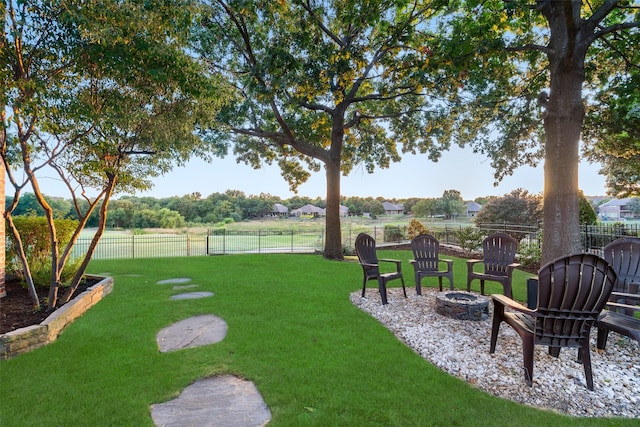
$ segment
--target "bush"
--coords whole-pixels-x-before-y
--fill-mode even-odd
[[[477,229],[473,227],[465,227],[455,232],[460,247],[469,255],[476,249],[481,246],[484,236],[481,230]]]
[[[412,219],[409,223],[407,231],[409,240],[410,239],[412,239],[422,234],[431,234],[428,228],[425,227],[421,222],[416,219]]]
[[[535,269],[539,268],[540,264],[542,250],[541,249],[541,239],[538,239],[538,241],[527,241],[520,245],[519,249],[519,253],[518,260],[522,265],[523,267]]]
[[[49,237],[49,230],[47,221],[45,217],[27,216],[15,216],[13,221],[19,233],[34,284],[38,288],[48,288],[51,284],[52,277],[51,254],[51,243]],[[9,237],[6,256],[6,263],[7,273],[13,274],[22,279],[25,277],[24,270],[17,251],[17,243],[8,229],[5,234]],[[59,248],[64,248],[70,241],[73,233],[80,223],[76,220],[66,219],[55,219],[54,223],[58,239]],[[62,284],[70,280],[81,262],[81,258],[67,263],[61,275]]]
[[[385,225],[384,232],[384,242],[396,242],[400,241],[404,239],[404,234],[402,230],[399,226]]]

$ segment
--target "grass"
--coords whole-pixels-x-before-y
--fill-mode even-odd
[[[392,333],[350,303],[348,294],[360,288],[362,271],[356,262],[330,262],[316,255],[279,255],[273,254],[131,260],[94,261],[90,266],[90,273],[112,275],[116,281],[114,291],[75,322],[54,343],[30,353],[0,363],[0,426],[152,426],[149,405],[175,398],[183,388],[201,377],[229,373],[254,381],[272,413],[271,426],[381,426],[544,425],[591,426],[630,425],[631,420],[573,418],[542,411],[491,396],[437,369],[395,338]],[[228,322],[228,334],[221,343],[160,355],[155,339],[157,332],[177,321],[199,314],[215,314]],[[172,285],[157,285],[158,280],[188,276],[199,289],[214,291],[215,297],[196,300],[171,301],[168,297],[181,291],[172,290]],[[524,301],[526,273],[516,271],[514,296]],[[464,260],[457,260],[454,269],[457,289],[466,284]],[[381,257],[409,260],[409,251],[381,251]],[[411,268],[405,263],[405,278],[410,292],[414,292]],[[435,285],[438,279],[427,279],[428,284]],[[487,284],[488,292],[498,291]]]

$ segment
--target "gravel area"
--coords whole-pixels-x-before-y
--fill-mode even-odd
[[[489,353],[491,314],[481,321],[453,319],[435,312],[437,289],[423,287],[423,296],[417,296],[412,288],[407,289],[408,298],[402,297],[402,288],[390,288],[388,294],[389,304],[383,307],[377,289],[368,287],[365,299],[361,297],[361,290],[349,295],[352,303],[379,321],[405,343],[425,359],[447,372],[491,394],[528,405],[574,416],[587,417],[615,417],[640,418],[640,344],[615,333],[610,333],[606,352],[597,352],[595,343],[596,329],[591,330],[591,352],[594,386],[594,391],[588,391],[582,365],[576,361],[577,349],[562,349],[559,359],[549,356],[547,347],[535,346],[533,384],[532,388],[526,385],[522,369],[523,360],[521,339],[510,326],[503,323],[500,329],[496,351],[493,355]],[[489,302],[490,313],[493,307]]]

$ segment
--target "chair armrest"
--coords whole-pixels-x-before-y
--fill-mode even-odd
[[[635,294],[619,292],[613,291],[615,292],[611,292],[610,300],[611,299],[622,299],[640,301],[640,294]]]
[[[477,259],[469,259],[467,261],[466,259],[466,263],[469,265],[470,264],[480,263],[484,261],[483,260]]]
[[[451,268],[453,264],[454,261],[450,259],[439,259],[439,262],[443,262],[447,264],[448,268]]]
[[[537,314],[536,310],[533,310],[504,295],[500,294],[492,294],[491,296],[494,302],[517,311],[533,316]]]
[[[511,269],[517,268],[517,267],[521,266],[521,263],[512,263],[507,266],[507,267]]]
[[[378,264],[362,263],[360,263],[361,266],[370,267],[377,267],[378,265]]]
[[[392,262],[397,264],[401,263],[401,260],[393,259],[379,259],[379,261],[390,262]]]
[[[417,261],[415,259],[411,259],[410,261],[409,259],[410,264],[415,264]]]

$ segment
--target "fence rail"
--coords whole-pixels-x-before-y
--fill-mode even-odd
[[[216,229],[201,235],[172,234],[112,235],[107,234],[101,238],[92,259],[120,259],[215,255],[241,253],[314,253],[323,251],[325,235],[323,228],[298,230],[236,230]],[[581,234],[584,251],[596,252],[615,239],[625,236],[640,236],[640,227],[636,224],[617,224],[610,225],[581,226]],[[373,226],[347,227],[343,228],[342,233],[343,247],[352,248],[357,234],[361,232],[368,232],[379,242],[408,242],[407,226]],[[537,227],[507,224],[483,224],[478,227],[486,235],[496,232],[503,232],[516,236],[520,241],[538,245],[542,230]],[[457,232],[469,226],[468,224],[444,224],[429,230],[441,243],[457,245]],[[85,256],[92,237],[80,237],[74,248],[74,257]]]

